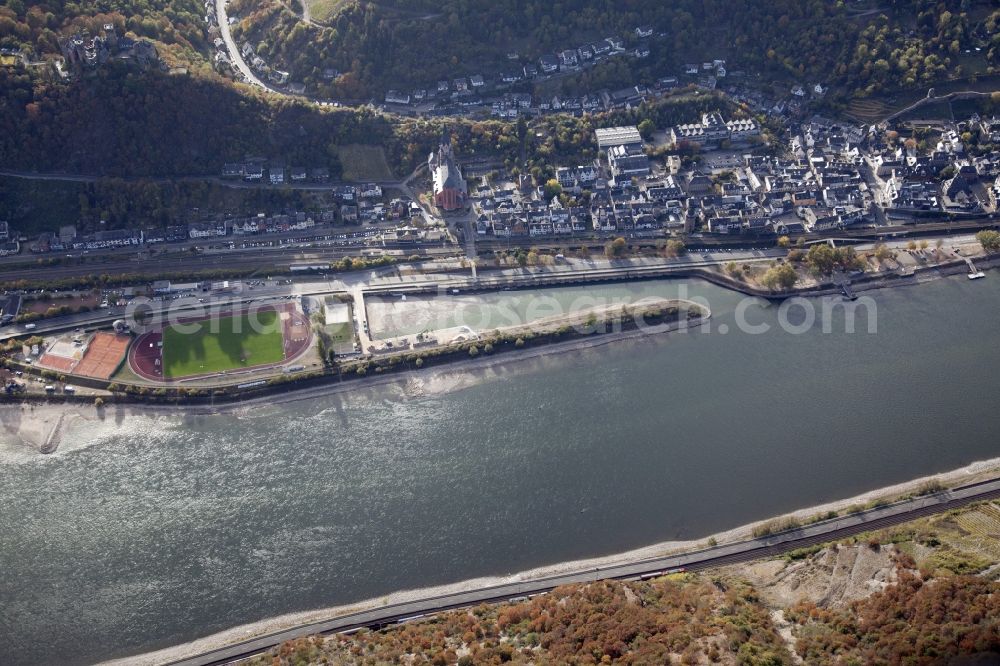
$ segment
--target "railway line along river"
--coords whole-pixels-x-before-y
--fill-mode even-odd
[[[520,361],[501,358],[488,367],[437,368],[319,398],[205,415],[108,411],[105,419],[69,419],[57,452],[42,456],[10,435],[26,410],[0,406],[4,427],[0,432],[0,664],[80,664],[144,653],[273,616],[376,598],[394,592],[619,552],[663,541],[700,538],[736,525],[999,456],[1000,274],[991,271],[986,280],[944,279],[913,287],[872,292],[877,332],[870,333],[860,312],[854,333],[846,333],[843,309],[803,327],[804,310],[754,302],[702,282],[651,282],[548,291],[561,304],[583,293],[599,298],[684,297],[707,299],[713,318],[697,329]],[[384,327],[392,335],[418,331],[420,324],[400,313]],[[740,322],[769,326],[767,333],[747,334]]]

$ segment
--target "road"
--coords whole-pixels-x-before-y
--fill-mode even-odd
[[[319,280],[313,275],[289,285],[269,279],[262,280],[266,284],[242,291],[235,297],[228,295],[196,294],[205,299],[206,303],[192,306],[199,307],[248,299],[258,302],[265,299],[343,291],[351,292],[356,299],[359,337],[364,350],[372,343],[370,332],[364,330],[366,320],[362,290],[389,291],[410,288],[458,288],[485,287],[495,282],[499,287],[514,284],[541,284],[547,280],[573,280],[582,277],[599,277],[610,279],[617,276],[639,279],[642,275],[674,268],[679,269],[711,265],[735,258],[743,262],[765,260],[769,255],[766,251],[740,255],[726,254],[718,260],[709,255],[700,255],[668,261],[659,259],[637,260],[613,266],[606,259],[586,260],[571,259],[559,266],[507,270],[489,275],[474,283],[467,274],[455,275],[444,271],[400,278],[393,267],[374,271],[368,270],[336,274],[336,278]],[[66,330],[80,326],[89,327],[106,324],[125,314],[125,308],[110,308],[83,313],[40,319],[31,333],[38,335]],[[0,326],[0,340],[27,334],[22,325]],[[168,301],[163,307],[175,310],[186,305],[189,301]],[[43,274],[57,267],[39,269]]]
[[[252,298],[256,300],[335,291],[353,292],[362,309],[357,328],[365,350],[371,343],[371,333],[364,330],[363,291],[391,292],[412,290],[529,288],[561,284],[576,284],[593,281],[651,279],[670,276],[673,272],[724,265],[730,262],[747,263],[771,261],[786,254],[785,250],[772,248],[733,251],[719,249],[696,251],[671,259],[649,257],[610,261],[602,257],[585,259],[570,257],[555,265],[486,271],[473,278],[459,270],[459,262],[452,257],[425,264],[425,272],[401,276],[397,267],[340,273],[329,279],[319,279],[314,275],[303,275],[292,284],[281,284],[268,278],[260,285],[240,293],[238,299]],[[35,334],[106,323],[123,314],[123,310],[114,308],[44,319],[36,322]],[[36,276],[50,279],[63,276],[61,266],[18,269],[18,277],[29,279]],[[169,268],[175,271],[203,268],[207,257],[200,255],[190,258],[172,259]],[[946,238],[946,249],[975,242],[975,235],[957,235]],[[26,334],[21,325],[0,326],[0,340]],[[271,266],[259,255],[245,256],[245,267],[259,268]],[[888,240],[886,246],[904,252],[909,241],[905,240]],[[109,272],[109,264],[89,267],[89,273]],[[307,262],[321,261],[318,254],[298,255]],[[872,248],[871,243],[856,246],[863,250]],[[440,250],[447,255],[453,254],[451,247]],[[128,263],[126,269],[136,270],[137,264]],[[210,303],[217,297],[202,294]],[[222,265],[233,267],[233,261],[227,261]],[[67,267],[71,272],[82,267]]]
[[[364,298],[364,290],[363,285],[357,284],[351,291],[353,302],[352,311],[355,319],[354,323],[359,347],[363,352],[367,352],[373,344],[368,322],[367,310]]]
[[[1000,498],[1000,478],[904,501],[776,534],[709,548],[690,553],[661,557],[492,586],[450,594],[439,595],[354,613],[261,636],[185,659],[169,662],[173,666],[203,666],[227,663],[261,653],[288,640],[316,634],[331,634],[352,631],[363,627],[378,628],[409,618],[492,602],[503,602],[514,598],[547,593],[558,586],[606,579],[633,580],[653,577],[673,569],[699,570],[775,556],[793,550],[903,523],[920,517],[950,510],[976,501]]]
[[[365,271],[339,275],[334,279],[323,279],[314,277],[293,283],[286,278],[280,279],[261,278],[256,285],[250,286],[248,281],[238,281],[241,290],[235,294],[219,294],[204,292],[182,295],[175,299],[150,301],[152,322],[167,314],[191,313],[238,304],[251,300],[257,305],[285,300],[290,297],[296,297],[340,291],[352,292],[368,283],[377,272]],[[35,330],[25,331],[22,325],[12,325],[0,327],[0,341],[28,333],[38,335],[69,330],[77,327],[90,328],[110,326],[111,322],[127,314],[127,308],[111,307],[88,312],[48,318],[37,321]]]
[[[230,270],[243,272],[252,270],[285,272],[290,265],[300,263],[329,263],[348,256],[357,257],[365,252],[389,250],[399,250],[404,256],[418,251],[422,256],[443,257],[456,254],[456,248],[450,245],[418,246],[402,243],[387,243],[383,245],[351,245],[320,247],[269,247],[193,254],[189,252],[171,252],[140,258],[134,251],[103,257],[88,255],[91,259],[84,263],[71,263],[66,259],[59,265],[36,265],[28,263],[38,257],[20,257],[20,261],[0,262],[0,281],[25,279],[42,281],[104,274],[115,275],[121,274],[154,276],[166,274],[177,275],[188,273],[195,274],[208,270]]]
[[[51,266],[25,266],[27,256],[21,255],[0,259],[0,279],[20,278],[41,280],[84,276],[101,273],[112,274],[126,273],[152,275],[204,270],[209,261],[215,269],[243,270],[257,268],[268,270],[294,263],[330,261],[346,256],[356,256],[364,248],[358,245],[324,246],[314,243],[312,247],[292,244],[284,246],[235,250],[212,254],[210,261],[207,254],[163,253],[140,259],[132,248],[104,255],[89,255],[86,263]],[[890,238],[894,236],[907,237],[973,230],[997,225],[996,219],[969,222],[929,223],[913,226],[838,231],[835,235],[865,241],[879,237]],[[785,255],[780,251],[747,251],[745,245],[765,245],[774,241],[764,238],[755,243],[751,239],[688,238],[693,256],[699,247],[710,252],[704,256],[721,262],[766,256],[776,257]],[[556,249],[568,244],[585,244],[599,253],[607,239],[539,238],[531,239],[532,244],[542,249]],[[454,254],[456,248],[433,245],[389,244],[381,245],[377,249],[400,250],[405,254],[417,253],[434,256]],[[514,242],[504,239],[481,239],[475,239],[475,252],[505,250],[525,246],[519,239]],[[242,242],[267,242],[266,237],[242,237]],[[471,243],[467,231],[465,249],[468,256]],[[656,239],[631,239],[652,244]]]
[[[226,10],[227,0],[215,0],[216,17],[219,28],[227,49],[230,61],[241,73],[247,82],[263,89],[287,96],[287,93],[273,88],[257,77],[245,61],[232,36]]]

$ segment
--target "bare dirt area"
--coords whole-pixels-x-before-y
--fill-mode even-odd
[[[864,598],[896,581],[896,569],[892,559],[893,546],[850,544],[827,547],[810,557],[794,561],[782,559],[767,560],[723,569],[721,573],[743,579],[752,584],[769,604],[778,607],[787,607],[804,600],[823,606],[837,606]]]
[[[961,509],[931,516],[822,547],[750,564],[725,567],[717,572],[723,577],[747,582],[755,587],[769,606],[775,609],[789,608],[802,600],[827,608],[842,607],[880,591],[899,580],[898,557],[911,558],[916,568],[924,576],[978,575],[993,580],[1000,579],[1000,501],[977,503]]]

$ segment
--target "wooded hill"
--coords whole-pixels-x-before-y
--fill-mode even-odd
[[[334,179],[340,175],[335,149],[341,144],[367,141],[380,144],[393,136],[393,127],[384,117],[363,109],[320,109],[296,101],[249,93],[220,78],[206,79],[190,76],[172,76],[158,72],[138,72],[123,65],[109,63],[84,81],[65,83],[49,79],[40,79],[12,69],[0,68],[0,155],[6,168],[132,177],[207,174],[216,175],[225,161],[236,161],[255,156],[308,166],[329,166]]]
[[[338,3],[324,24],[301,22],[299,5],[278,0],[234,0],[233,13],[242,19],[235,31],[239,39],[250,42],[264,59],[320,92],[341,98],[361,99],[382,94],[386,88],[411,89],[458,76],[499,73],[547,54],[611,36],[626,36],[626,46],[637,43],[636,27],[651,26],[651,58],[629,65],[638,82],[673,71],[686,63],[726,57],[734,68],[805,82],[817,82],[864,96],[899,86],[925,85],[949,77],[965,76],[1000,66],[1000,12],[990,0],[891,0],[881,3],[803,0],[633,0],[625,3],[602,0],[564,0],[556,4],[521,0],[492,1],[486,0],[386,0]],[[336,81],[324,80],[321,73],[330,67],[342,73]],[[620,84],[621,73],[611,77],[598,73],[596,77]],[[516,63],[506,57],[511,51],[520,55]]]
[[[81,81],[62,82],[53,77],[39,77],[11,68],[0,68],[0,160],[6,169],[49,171],[123,177],[217,175],[224,163],[258,157],[291,165],[329,167],[332,180],[341,178],[340,145],[367,144],[383,147],[389,167],[402,177],[424,162],[446,126],[451,129],[462,159],[484,158],[535,171],[539,176],[550,177],[557,165],[595,157],[593,128],[621,123],[636,124],[647,118],[659,129],[698,118],[703,111],[719,109],[733,116],[733,105],[714,95],[680,96],[632,110],[581,118],[558,116],[541,118],[532,125],[533,133],[522,123],[444,119],[393,118],[365,107],[349,108],[318,107],[304,102],[248,90],[218,76],[204,77],[138,70],[110,62]]]
[[[733,581],[681,575],[650,582],[605,582],[562,588],[525,602],[445,613],[436,617],[377,632],[362,631],[349,637],[303,639],[287,643],[251,664],[277,666],[320,664],[498,665],[503,664],[739,664],[747,666],[781,666],[795,663],[791,649],[807,664],[896,664],[993,663],[1000,654],[1000,583],[966,575],[927,581],[902,569],[898,583],[844,608],[826,609],[804,602],[784,612],[797,637],[782,640],[769,609],[752,586]],[[981,655],[982,660],[950,661],[964,655]]]
[[[211,44],[206,35],[205,10],[200,0],[81,0],[75,3],[64,0],[6,0],[0,8],[0,47],[42,58],[60,53],[59,40],[76,33],[95,35],[101,34],[105,24],[113,24],[118,34],[154,40],[163,55],[174,64],[196,66],[207,62],[205,57]]]

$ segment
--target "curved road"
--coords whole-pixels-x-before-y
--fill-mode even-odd
[[[289,94],[273,88],[257,77],[244,60],[232,36],[226,10],[227,0],[215,0],[216,15],[222,38],[225,42],[231,63],[242,73],[248,83],[270,91],[285,95]]]
[[[384,606],[261,636],[181,660],[168,663],[174,666],[204,666],[227,663],[258,654],[286,641],[311,635],[350,632],[364,627],[377,628],[429,614],[491,602],[498,602],[545,593],[561,585],[591,582],[604,579],[634,580],[655,577],[673,569],[699,570],[772,556],[792,550],[906,522],[913,519],[963,506],[972,502],[1000,497],[1000,478],[985,481],[899,502],[878,508],[768,536],[715,547],[691,553],[655,558],[449,594],[434,596],[409,602]]]

